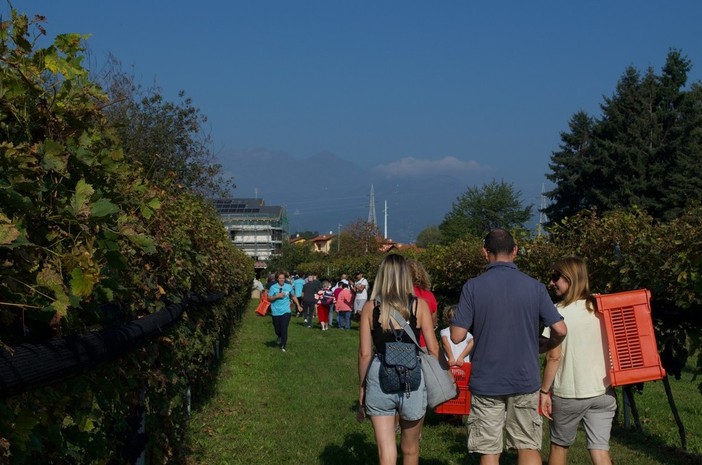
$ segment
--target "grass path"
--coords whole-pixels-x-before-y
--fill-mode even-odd
[[[357,387],[356,357],[358,333],[356,324],[350,332],[334,328],[324,332],[317,328],[304,328],[301,318],[292,318],[287,352],[283,353],[277,348],[270,318],[255,315],[253,302],[224,352],[218,380],[210,398],[200,400],[201,405],[194,410],[190,424],[188,465],[244,464],[347,465],[378,463],[371,422],[355,422]],[[647,435],[615,428],[612,441],[612,456],[615,463],[632,465],[667,464],[702,464],[702,409],[702,399],[693,382],[675,382],[671,382],[688,434],[688,454],[677,450],[679,438],[660,383],[647,383],[643,395],[636,398]],[[446,417],[429,412],[424,429],[419,463],[431,465],[478,464],[477,458],[466,452],[465,426],[449,423]],[[589,463],[581,432],[569,455],[571,464]],[[502,464],[516,464],[515,455],[503,454]]]

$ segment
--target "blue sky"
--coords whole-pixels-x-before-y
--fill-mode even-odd
[[[13,2],[22,11],[46,15],[49,36],[64,32],[92,34],[88,42],[94,62],[101,63],[110,51],[146,85],[155,81],[171,99],[182,88],[207,117],[218,156],[225,159],[230,151],[257,148],[286,152],[301,160],[324,151],[388,175],[418,179],[430,172],[458,176],[467,186],[495,179],[513,183],[527,201],[537,203],[551,152],[558,149],[559,135],[574,112],[583,109],[597,116],[603,95],[610,95],[627,65],[659,70],[670,47],[681,49],[693,62],[691,82],[702,78],[702,36],[699,32],[702,4],[699,0],[634,0],[574,2],[385,1],[142,1],[122,0],[113,2],[48,0]]]

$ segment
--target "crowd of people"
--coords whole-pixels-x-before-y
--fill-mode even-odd
[[[579,424],[584,426],[588,451],[594,465],[610,465],[609,439],[617,402],[607,372],[608,353],[601,320],[592,305],[586,261],[578,257],[566,257],[555,262],[547,285],[521,272],[514,262],[519,249],[512,235],[504,229],[493,229],[484,239],[482,252],[487,265],[483,273],[465,281],[457,304],[445,307],[438,339],[437,301],[432,292],[428,273],[421,263],[392,253],[380,263],[371,291],[368,280],[359,271],[352,282],[343,274],[335,283],[312,276],[276,274],[267,286],[278,344],[284,352],[292,313],[311,328],[316,317],[323,332],[336,322],[337,328],[348,329],[353,314],[359,321],[358,369],[360,414],[369,417],[373,427],[381,465],[395,464],[398,456],[396,436],[399,432],[402,464],[418,464],[422,428],[427,408],[427,396],[423,376],[414,379],[412,366],[403,371],[399,389],[388,380],[387,370],[397,345],[427,351],[432,357],[444,357],[449,365],[457,367],[470,363],[471,408],[467,418],[468,452],[479,454],[481,465],[498,464],[504,448],[516,450],[519,465],[541,464],[543,417],[549,419],[550,439],[549,465],[565,465],[569,447],[574,443]],[[546,353],[543,374],[539,363],[541,353]],[[555,305],[548,291],[549,286],[557,298]]]
[[[303,318],[303,324],[309,328],[315,327],[315,321],[319,322],[319,328],[325,332],[331,327],[347,330],[351,329],[352,318],[360,318],[361,310],[367,300],[369,283],[360,271],[354,274],[356,280],[349,280],[348,275],[344,273],[334,282],[328,279],[321,279],[315,274],[302,275],[295,272],[289,274],[283,270],[269,274],[265,284],[254,278],[253,289],[261,292],[261,298],[269,303],[275,331],[281,351],[285,351],[287,339],[287,327],[293,317]]]

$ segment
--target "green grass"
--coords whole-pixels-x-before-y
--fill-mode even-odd
[[[355,323],[351,331],[310,329],[303,327],[301,318],[293,318],[290,325],[288,351],[284,354],[277,348],[270,317],[256,316],[251,305],[224,354],[218,380],[207,399],[194,399],[200,404],[192,414],[188,442],[188,464],[299,464],[343,465],[377,463],[376,447],[370,422],[357,423],[354,418],[357,404],[357,374],[356,363],[358,332]],[[643,434],[615,425],[611,443],[611,453],[614,463],[631,465],[664,464],[702,464],[702,399],[689,372],[685,372],[681,381],[671,380],[673,394],[687,431],[688,452],[681,451],[677,428],[669,408],[661,381],[645,383],[643,393],[635,397],[644,429]],[[427,415],[420,452],[420,463],[432,465],[478,464],[478,457],[467,453],[465,427],[448,421],[448,417],[431,413]],[[584,445],[584,433],[580,432],[576,443],[569,453],[569,464],[590,464]],[[516,464],[516,454],[504,453],[502,464]],[[545,462],[548,452],[548,434],[545,428],[543,457]]]

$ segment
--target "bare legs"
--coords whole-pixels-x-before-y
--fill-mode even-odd
[[[609,451],[605,450],[590,449],[589,451],[591,459],[594,465],[610,465],[612,464],[610,456]]]
[[[480,456],[480,465],[499,465],[499,459],[501,454],[485,454]]]
[[[379,461],[380,465],[395,465],[397,461],[397,448],[395,424],[395,416],[372,416],[371,419],[374,429],[376,442],[378,447]],[[419,462],[419,439],[421,432],[424,418],[416,421],[409,421],[400,419],[401,435],[400,447],[402,452],[403,460],[403,465],[417,465]]]
[[[550,451],[548,465],[565,465],[566,463],[568,448],[566,447],[551,443],[550,447]]]
[[[529,449],[518,449],[518,465],[541,465],[542,463],[541,455],[539,450]]]
[[[518,465],[541,465],[542,463],[540,451],[532,449],[518,449]],[[481,455],[480,461],[480,465],[499,465],[499,461],[501,454],[487,454],[485,455]]]
[[[550,453],[548,465],[566,465],[567,461],[566,462],[567,457],[568,447],[566,447],[551,443]],[[589,452],[593,465],[610,465],[612,464],[609,451],[605,450],[589,449]]]
[[[379,461],[379,465],[395,465],[397,460],[397,451],[395,431],[395,416],[371,416],[370,418],[373,425],[377,447],[378,447]]]
[[[423,416],[420,420],[412,421],[400,419],[401,435],[401,447],[403,459],[403,465],[417,465],[419,462],[419,444],[424,418]]]

